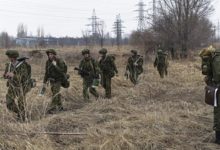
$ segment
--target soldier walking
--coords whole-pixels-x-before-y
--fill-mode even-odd
[[[66,79],[64,79],[65,77],[64,75],[67,71],[67,67],[65,63],[62,59],[58,58],[57,55],[56,51],[53,49],[48,49],[46,52],[48,59],[46,63],[44,80],[43,81],[44,84],[43,87],[46,87],[46,83],[49,82],[51,86],[52,96],[52,101],[49,108],[48,113],[52,113],[55,111],[60,111],[64,110],[61,99],[61,95],[60,93],[62,81]]]
[[[82,71],[79,71],[79,73],[83,79],[83,94],[84,100],[85,102],[89,102],[89,95],[88,91],[97,98],[99,97],[99,95],[96,90],[93,86],[94,81],[98,78],[98,73],[99,75],[100,71],[98,67],[97,63],[90,55],[90,51],[89,49],[85,49],[81,51],[84,58],[81,61],[79,65],[79,69]]]
[[[131,52],[133,55],[128,58],[128,62],[127,63],[125,76],[128,78],[129,77],[131,82],[135,85],[138,83],[138,77],[142,72],[143,74],[143,56],[138,55],[137,51],[135,50],[131,50]]]
[[[30,91],[26,88],[30,88],[28,86],[31,71],[29,67],[31,66],[24,61],[19,61],[16,59],[20,56],[19,55],[18,51],[14,50],[7,50],[6,53],[10,61],[10,62],[6,64],[5,72],[4,73],[3,77],[8,80],[7,83],[8,90],[6,96],[6,104],[8,109],[13,112],[17,114],[18,119],[21,121],[25,121],[26,117],[25,109],[26,101],[25,97],[28,91]],[[17,99],[18,105],[15,102],[16,98]]]
[[[118,71],[115,64],[113,56],[111,56],[107,55],[107,49],[103,48],[99,51],[100,56],[101,54],[101,59],[99,61],[99,67],[101,71],[101,83],[103,87],[105,90],[105,97],[110,99],[111,97],[111,79],[116,75],[114,74],[118,74]]]
[[[165,77],[163,76],[168,74],[167,67],[168,69],[168,54],[164,52],[162,51],[164,50],[159,49],[157,52],[156,57],[154,63],[154,67],[157,67],[157,69],[161,78],[163,78]]]

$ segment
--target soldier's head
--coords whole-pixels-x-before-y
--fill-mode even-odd
[[[137,50],[131,50],[131,52],[133,55],[137,55]]]
[[[82,52],[83,57],[85,58],[89,58],[90,56],[90,50],[88,49],[83,49]]]
[[[107,53],[107,49],[105,48],[103,48],[99,50],[99,55],[100,53],[101,57],[105,57]]]
[[[7,50],[5,54],[7,55],[11,62],[15,62],[19,56],[19,54],[17,50]]]
[[[53,49],[48,49],[46,52],[47,55],[49,60],[54,60],[55,59],[57,54],[55,50]]]

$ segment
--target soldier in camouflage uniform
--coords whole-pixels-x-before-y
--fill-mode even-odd
[[[219,91],[219,88],[220,82],[216,80],[214,73],[215,73],[215,70],[212,70],[216,64],[213,63],[215,62],[212,62],[214,59],[214,57],[218,57],[218,62],[220,59],[220,49],[216,49],[212,46],[208,47],[209,48],[204,49],[203,54],[201,52],[200,55],[201,57],[205,56],[205,58],[209,57],[211,61],[208,62],[211,64],[205,64],[207,65],[211,68],[207,69],[209,68],[205,68],[205,71],[207,71],[207,73],[204,79],[204,80],[208,86],[216,88],[217,87]],[[213,130],[214,128],[216,138],[215,143],[220,144],[220,105],[219,103],[220,93],[218,90],[217,95],[217,108],[215,105],[214,110],[214,123]],[[220,67],[218,64],[216,67]],[[203,67],[202,65],[202,69],[203,71]],[[212,54],[217,53],[214,55]]]
[[[79,69],[80,69],[88,73],[89,74],[80,74],[83,79],[83,96],[85,101],[88,102],[89,100],[89,95],[88,91],[97,98],[99,97],[99,95],[96,90],[92,85],[93,85],[94,78],[100,73],[100,71],[98,67],[97,62],[90,56],[90,52],[89,49],[84,49],[82,52],[82,54],[84,57],[81,61],[79,65]]]
[[[22,61],[17,61],[17,59],[19,55],[18,51],[14,50],[10,50],[6,51],[6,54],[10,60],[10,63],[7,63],[3,77],[6,79],[8,79],[7,84],[8,90],[6,96],[6,100],[7,108],[11,111],[15,112],[17,115],[19,120],[21,121],[25,121],[26,116],[25,111],[25,96],[28,90],[27,89],[27,85],[29,77],[29,73],[28,68],[26,62]],[[17,97],[18,105],[19,106],[16,105],[15,100]]]
[[[166,75],[168,74],[167,70],[168,66],[167,53],[163,52],[163,50],[159,49],[157,52],[157,53],[154,63],[154,67],[157,67],[157,69],[161,78],[164,78],[164,74]]]
[[[105,97],[107,98],[111,98],[111,78],[115,76],[115,72],[117,75],[118,73],[114,60],[113,56],[106,55],[107,53],[107,49],[103,48],[99,51],[100,56],[101,54],[101,59],[99,61],[99,67],[101,71],[101,83],[105,90]]]
[[[129,77],[127,76],[129,76],[131,82],[135,85],[138,83],[138,77],[142,72],[143,74],[143,56],[138,55],[137,51],[135,50],[131,50],[132,55],[133,54],[132,56],[128,58],[128,62],[127,63],[125,76]]]
[[[65,62],[61,59],[57,57],[57,54],[55,50],[53,49],[48,49],[46,52],[48,59],[46,63],[44,80],[43,81],[44,85],[42,86],[45,87],[47,82],[49,82],[51,86],[52,96],[52,100],[48,113],[52,113],[55,111],[61,111],[63,110],[63,106],[62,104],[60,91],[61,89],[61,84],[63,80],[64,76],[64,74],[67,70]]]

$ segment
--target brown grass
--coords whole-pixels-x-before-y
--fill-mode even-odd
[[[62,97],[64,105],[67,111],[51,115],[45,115],[46,106],[50,103],[50,91],[48,87],[46,96],[39,98],[38,93],[41,86],[46,58],[45,56],[39,60],[33,57],[30,61],[33,67],[33,76],[37,79],[38,83],[37,87],[28,94],[27,98],[29,123],[19,123],[13,118],[16,116],[7,110],[5,104],[5,95],[7,90],[5,84],[5,80],[0,80],[0,103],[0,149],[7,150],[15,149],[40,150],[58,150],[62,149],[79,150],[130,150],[214,150],[219,148],[214,143],[214,135],[212,129],[212,108],[204,104],[204,89],[203,77],[198,69],[200,62],[199,57],[192,61],[174,61],[170,62],[169,73],[168,77],[164,79],[160,79],[158,74],[153,67],[152,62],[148,62],[145,66],[145,73],[140,78],[140,83],[135,87],[127,80],[123,78],[128,51],[128,47],[118,51],[112,48],[109,52],[117,55],[117,65],[119,69],[120,76],[113,79],[112,87],[113,91],[113,98],[109,100],[101,98],[97,100],[91,97],[92,103],[84,103],[82,99],[82,80],[73,70],[74,66],[77,66],[81,58],[80,51],[81,48],[69,49],[65,49],[58,53],[69,63],[69,72],[71,75],[71,87],[68,89],[62,89]],[[78,136],[56,135],[46,135],[31,133],[32,132],[67,132],[86,133],[86,135]],[[1,62],[7,61],[1,50]],[[102,88],[98,87],[99,92],[103,97],[104,93]],[[92,53],[96,58],[98,49],[94,49]],[[4,63],[0,65],[2,75]]]

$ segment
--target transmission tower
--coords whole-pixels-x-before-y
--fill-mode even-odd
[[[122,25],[122,21],[119,13],[116,17],[116,21],[114,23],[113,28],[116,35],[116,40],[118,48],[120,47],[122,38],[122,32],[123,34],[122,28],[124,28]]]
[[[138,6],[138,10],[136,10],[138,13],[138,18],[137,16],[138,20],[138,30],[142,32],[144,31],[145,27],[145,10],[146,12],[145,7],[146,6],[143,1],[144,0],[140,0],[140,2],[136,5]]]
[[[93,9],[92,17],[88,19],[91,20],[91,23],[86,26],[91,26],[91,31],[90,31],[94,37],[95,36],[98,34],[98,26],[101,24],[97,23],[100,21],[98,21],[99,19],[96,15],[95,9]]]

